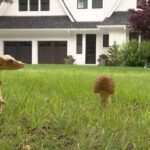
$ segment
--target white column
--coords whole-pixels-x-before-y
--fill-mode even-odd
[[[36,40],[32,40],[32,64],[38,64],[38,42]]]
[[[3,55],[4,53],[4,45],[2,40],[0,40],[0,55]]]
[[[83,64],[86,64],[86,34],[83,34],[82,44],[83,56]]]

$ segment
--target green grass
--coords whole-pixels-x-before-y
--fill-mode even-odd
[[[0,115],[0,150],[29,150],[26,146],[30,146],[32,150],[127,150],[148,150],[148,138],[150,138],[150,69],[136,68],[107,67],[89,66],[38,65],[34,65],[32,66],[27,66],[25,69],[16,71],[2,71],[0,77],[3,82],[3,97],[7,102],[5,107]],[[93,93],[93,86],[97,77],[103,74],[113,75],[112,76],[116,84],[116,92],[112,99],[112,105],[106,108],[100,106],[99,96]]]

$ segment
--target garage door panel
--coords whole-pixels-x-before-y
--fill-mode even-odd
[[[38,45],[38,59],[40,64],[63,64],[64,62],[64,58],[66,57],[67,53],[67,42],[65,41],[48,41],[46,42],[40,41]]]
[[[4,44],[4,54],[8,54],[12,56],[16,59],[22,61],[26,63],[31,64],[32,50],[32,42],[20,41],[22,42],[5,41]]]

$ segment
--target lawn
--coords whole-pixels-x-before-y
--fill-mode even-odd
[[[90,66],[38,65],[29,66],[24,69],[16,71],[1,71],[0,78],[3,82],[3,97],[6,101],[5,107],[0,115],[0,149],[3,150],[127,150],[147,150],[150,136],[150,69],[139,68],[107,67]],[[93,86],[97,77],[103,74],[113,75],[112,76],[116,84],[116,90],[115,94],[112,98],[112,103],[107,109],[100,106],[99,96],[93,92]]]

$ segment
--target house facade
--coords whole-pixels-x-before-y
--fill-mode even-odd
[[[30,64],[64,64],[64,59],[67,55],[71,55],[76,59],[75,64],[98,64],[97,60],[100,54],[107,54],[108,46],[113,44],[115,41],[119,44],[126,42],[129,38],[129,32],[127,27],[128,15],[128,9],[137,7],[137,0],[77,0],[13,0],[13,4],[7,4],[4,2],[1,3],[0,8],[0,54],[9,54],[13,56],[18,59]]]

